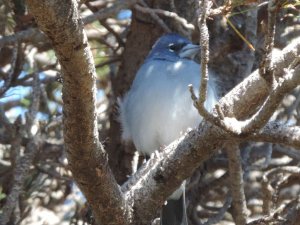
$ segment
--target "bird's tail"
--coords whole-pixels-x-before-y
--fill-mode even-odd
[[[161,216],[161,225],[188,225],[187,219],[186,208],[185,193],[185,189],[179,199],[173,199],[167,200],[167,204],[164,205],[162,209]]]

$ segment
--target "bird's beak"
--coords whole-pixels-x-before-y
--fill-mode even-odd
[[[180,50],[179,55],[182,58],[194,59],[194,58],[199,51],[201,46],[192,44],[188,44],[186,45]]]

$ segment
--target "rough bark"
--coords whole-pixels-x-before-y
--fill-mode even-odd
[[[94,63],[86,35],[83,29],[83,24],[78,14],[76,1],[64,1],[54,0],[50,1],[28,0],[27,3],[31,12],[36,20],[40,29],[48,36],[51,41],[57,57],[60,63],[63,76],[64,126],[64,133],[65,149],[67,153],[70,168],[73,174],[75,180],[87,199],[93,209],[96,220],[104,224],[128,224],[129,216],[124,214],[128,213],[123,196],[108,165],[108,160],[107,155],[98,139],[98,132],[97,128],[95,70]]]

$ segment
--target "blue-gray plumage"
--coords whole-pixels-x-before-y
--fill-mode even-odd
[[[123,131],[122,138],[126,141],[132,140],[138,151],[147,155],[166,146],[176,139],[189,128],[196,128],[202,119],[194,107],[188,88],[188,84],[192,84],[197,94],[200,82],[200,65],[192,60],[199,51],[199,46],[193,44],[188,40],[177,34],[167,34],[158,39],[143,64],[138,71],[136,76],[130,89],[120,104],[120,119]],[[216,102],[216,96],[213,83],[209,80],[207,91],[207,99],[204,106],[209,110],[213,108]],[[176,218],[164,218],[164,214],[162,219],[163,225],[167,225],[186,224],[180,220],[175,222]],[[174,194],[170,198],[175,199],[180,198],[181,194]],[[179,214],[175,211],[175,217]],[[167,221],[173,221],[168,223]]]

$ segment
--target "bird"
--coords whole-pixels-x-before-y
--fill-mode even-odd
[[[119,105],[120,112],[119,117],[122,129],[122,139],[126,142],[132,141],[139,153],[149,156],[154,152],[168,145],[182,135],[182,133],[192,128],[196,128],[202,120],[192,101],[188,87],[191,83],[198,94],[200,82],[200,65],[194,59],[201,47],[194,44],[186,38],[176,33],[170,33],[162,36],[156,41],[137,73],[129,90],[124,96]],[[184,182],[180,188],[173,193],[168,199],[167,204],[163,206],[161,216],[161,225],[186,225],[187,221],[185,208],[184,189]],[[210,112],[217,102],[216,89],[213,80],[209,78],[207,89],[207,98],[204,106]]]

